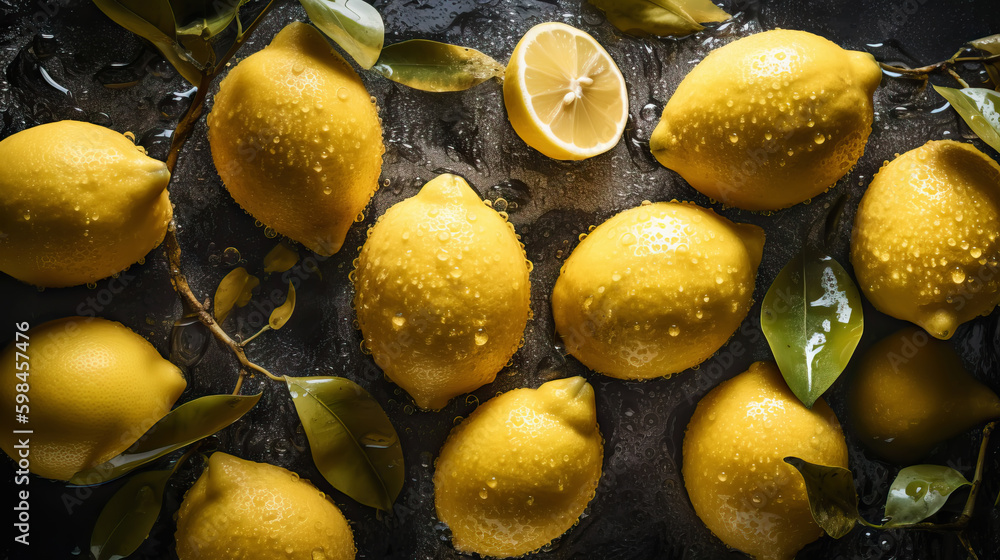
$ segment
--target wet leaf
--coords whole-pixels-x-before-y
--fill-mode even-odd
[[[92,485],[107,482],[122,476],[135,469],[175,450],[216,433],[236,421],[256,405],[262,394],[248,396],[232,395],[210,395],[193,400],[178,407],[162,418],[128,449],[120,455],[102,464],[75,474],[69,482],[75,485]]]
[[[359,0],[299,0],[313,24],[333,40],[363,68],[370,69],[378,59],[384,43],[384,23],[378,11],[366,2]]]
[[[110,18],[121,26],[153,43],[156,47],[184,78],[194,85],[198,85],[202,76],[202,69],[192,62],[185,50],[177,43],[176,25],[171,4],[168,0],[93,0],[96,6]]]
[[[981,88],[968,88],[958,89],[934,86],[934,89],[946,99],[976,134],[996,151],[1000,152],[1000,93],[989,89]]]
[[[701,23],[724,21],[732,17],[709,0],[590,0],[591,4],[604,11],[609,22],[622,31],[629,34],[666,36],[685,35],[704,29]]]
[[[90,550],[94,560],[115,560],[129,556],[144,542],[155,523],[161,510],[164,489],[175,468],[140,473],[134,476],[117,491],[103,508],[97,520],[92,533]]]
[[[936,465],[917,465],[904,468],[898,474],[890,488],[885,507],[885,516],[887,520],[883,527],[893,527],[921,522],[937,512],[944,505],[951,493],[960,488],[971,484],[961,473],[949,467]]]
[[[285,302],[280,306],[274,309],[270,315],[269,320],[269,325],[271,329],[277,330],[283,327],[292,315],[295,307],[296,295],[295,289],[293,284],[289,281],[289,290]]]
[[[404,464],[402,450],[397,434],[388,417],[376,400],[360,386],[347,379],[335,377],[285,377],[298,414],[309,442],[314,462],[326,479],[337,489],[363,504],[389,512],[402,487],[404,480]]]
[[[787,457],[783,460],[797,469],[804,479],[812,515],[817,524],[831,537],[838,539],[849,533],[859,519],[857,504],[857,496],[851,471],[840,467],[817,465],[795,457]]]
[[[220,282],[215,293],[213,312],[218,323],[223,323],[234,307],[242,307],[248,304],[252,296],[252,290],[259,285],[259,278],[249,274],[244,267],[237,267],[226,275]]]
[[[268,274],[276,272],[285,272],[295,266],[299,259],[299,255],[297,251],[287,246],[284,243],[280,243],[271,250],[264,258],[264,272]]]
[[[761,313],[762,329],[783,376],[794,393],[809,408],[840,376],[854,352],[863,332],[864,323],[859,292],[851,277],[836,260],[829,256],[806,250],[787,264],[779,273],[763,299]]]
[[[972,41],[968,44],[991,55],[996,55],[1000,54],[1000,33]],[[989,63],[984,63],[985,68],[989,76],[993,83],[995,89],[1000,89],[1000,61]]]
[[[205,41],[216,36],[227,28],[237,16],[240,8],[250,0],[227,0],[208,2],[201,0],[171,0],[177,25],[177,35],[193,38],[197,37]]]
[[[505,68],[492,58],[474,49],[422,39],[416,39],[390,45],[384,48],[374,68],[386,78],[416,89],[434,92],[442,92],[466,90],[492,78],[503,76]]]

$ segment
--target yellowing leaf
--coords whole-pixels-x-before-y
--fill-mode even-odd
[[[996,151],[1000,152],[1000,93],[989,89],[981,88],[969,88],[957,89],[934,86],[935,90],[947,100],[976,134]]]
[[[283,243],[280,243],[271,250],[264,258],[264,272],[269,274],[276,272],[284,272],[291,269],[299,261],[299,255],[297,251],[287,246]]]
[[[666,36],[685,35],[705,28],[700,23],[725,21],[732,16],[718,7],[709,0],[590,0],[591,4],[604,11],[609,23],[629,34]]]
[[[921,522],[935,513],[944,505],[950,495],[957,489],[971,484],[961,473],[949,467],[936,465],[916,465],[901,469],[890,488],[885,507],[886,527],[893,527]]]
[[[174,472],[175,468],[145,472],[135,475],[112,496],[99,515],[93,530],[91,540],[91,554],[95,560],[115,560],[129,556],[144,542],[157,519],[162,506],[163,492],[170,477]]]
[[[402,450],[397,433],[379,403],[364,389],[350,380],[337,377],[286,377],[286,382],[307,437],[315,464],[326,479],[337,489],[363,504],[389,512],[403,485],[405,472]]]
[[[218,323],[223,323],[234,307],[242,307],[248,304],[252,296],[252,290],[259,285],[259,279],[251,275],[242,267],[237,267],[226,275],[220,282],[215,293],[213,312]]]
[[[296,294],[294,285],[289,281],[289,290],[285,302],[280,306],[274,309],[270,315],[269,320],[269,325],[271,329],[277,330],[283,327],[289,319],[294,311],[295,306]]]
[[[75,474],[69,482],[75,485],[92,485],[110,481],[175,450],[211,435],[235,422],[256,405],[262,394],[248,396],[230,395],[211,395],[199,398],[183,404],[170,412],[150,428],[140,439],[124,452],[106,462]]]
[[[362,68],[370,69],[378,59],[384,43],[384,24],[381,16],[375,8],[361,0],[299,0],[313,24],[332,39],[352,57]]]
[[[474,49],[422,39],[415,39],[387,46],[383,49],[374,69],[389,79],[416,89],[435,92],[459,91],[468,89],[494,77],[501,77],[504,73],[504,67],[492,58]]]
[[[787,457],[783,460],[797,469],[804,479],[812,515],[817,524],[831,537],[838,539],[848,534],[860,518],[857,507],[857,496],[851,471],[840,467],[816,465],[794,457]]]
[[[791,260],[779,273],[763,299],[761,313],[761,327],[784,378],[797,397],[809,408],[832,385],[845,369],[859,342],[864,328],[860,294],[852,279],[839,263],[831,257],[807,251]]]

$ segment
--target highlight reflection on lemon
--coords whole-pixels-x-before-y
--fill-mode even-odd
[[[668,375],[688,369],[706,360],[727,341],[750,310],[757,268],[763,255],[764,233],[758,226],[735,223],[693,203],[664,202],[639,206],[617,214],[593,230],[576,248],[563,265],[551,298],[556,328],[568,352],[595,371],[621,379],[644,379]]]

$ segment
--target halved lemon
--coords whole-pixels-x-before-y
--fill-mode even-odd
[[[610,55],[592,36],[571,26],[556,22],[547,22],[533,27],[524,35],[514,50],[506,69],[504,85],[504,101],[512,127],[528,145],[551,158],[566,160],[582,160],[608,151],[618,142],[623,132],[628,114],[628,99],[624,78]]]

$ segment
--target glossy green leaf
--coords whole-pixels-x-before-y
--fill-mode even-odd
[[[299,259],[299,255],[297,251],[287,246],[283,243],[279,243],[264,257],[264,272],[268,274],[275,272],[285,272],[295,266]]]
[[[629,34],[666,36],[685,35],[705,28],[700,23],[724,21],[732,17],[709,0],[590,0],[591,4],[604,11],[609,22],[620,30]]]
[[[831,537],[838,539],[848,534],[860,518],[857,507],[857,496],[851,471],[840,467],[817,465],[795,457],[787,457],[783,460],[794,467],[802,475],[806,488],[812,515],[817,524]]]
[[[120,477],[135,469],[175,450],[216,433],[239,419],[257,404],[262,394],[248,396],[230,395],[210,395],[190,401],[176,408],[156,423],[126,451],[106,462],[76,474],[69,482],[76,485],[90,485],[103,483]]]
[[[863,333],[863,314],[858,289],[844,268],[834,258],[807,250],[790,261],[779,273],[763,299],[761,313],[762,329],[784,378],[797,397],[809,408],[835,382],[847,365]]]
[[[283,327],[292,315],[295,308],[296,294],[294,286],[290,281],[288,294],[284,303],[273,310],[269,318],[269,325],[271,329],[277,330]]]
[[[422,39],[415,39],[387,46],[383,49],[374,69],[389,79],[416,89],[435,92],[459,91],[468,89],[492,78],[503,76],[505,68],[492,58],[474,49]]]
[[[384,44],[384,24],[381,16],[377,10],[363,0],[299,0],[313,24],[333,40],[363,68],[370,69],[378,60]]]
[[[335,377],[286,377],[286,381],[299,417],[309,442],[313,459],[323,476],[336,488],[362,504],[389,512],[403,485],[405,472],[402,450],[397,434],[388,417],[376,400],[360,386],[347,379]]]
[[[228,273],[220,282],[215,292],[213,313],[218,323],[223,323],[234,307],[242,307],[248,304],[252,296],[252,290],[259,285],[259,278],[249,274],[245,268],[237,267]]]
[[[947,100],[976,134],[996,151],[1000,152],[1000,92],[983,88],[968,88],[958,89],[934,86],[935,90]]]
[[[1000,54],[1000,33],[972,41],[968,44],[991,55],[996,55]],[[1000,89],[1000,61],[989,63],[984,63],[985,68],[989,76],[993,83],[995,89]]]
[[[197,66],[177,41],[175,20],[169,0],[93,0],[99,9],[115,22],[132,32],[150,41],[178,71],[184,78],[194,85],[198,85],[202,76],[202,69]]]
[[[960,488],[971,484],[961,473],[949,467],[936,465],[917,465],[904,468],[900,471],[890,488],[885,507],[886,528],[921,522],[935,513],[944,505],[951,493]]]
[[[103,508],[95,524],[91,539],[91,555],[96,560],[117,560],[129,556],[144,542],[158,517],[161,509],[164,489],[175,468],[140,473],[134,476],[117,491]]]

